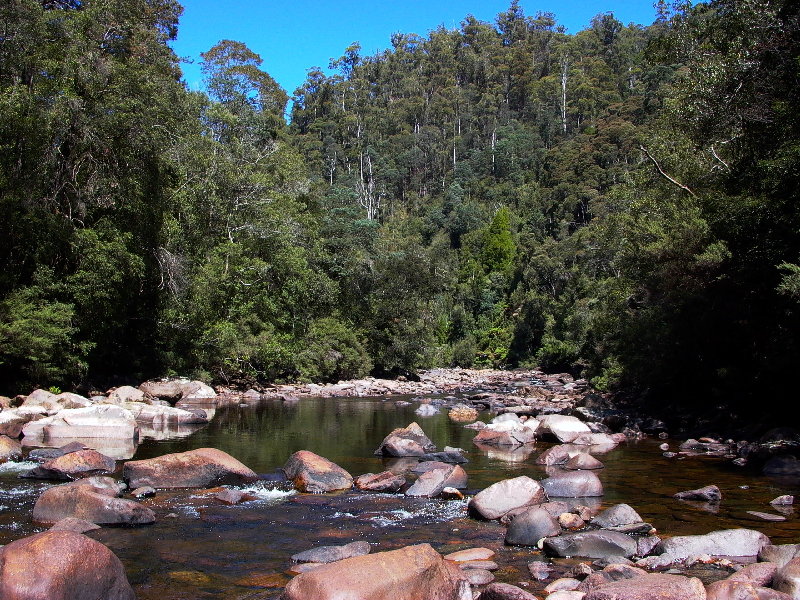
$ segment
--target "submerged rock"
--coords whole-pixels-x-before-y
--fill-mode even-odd
[[[135,595],[128,581],[121,561],[104,545],[86,536],[70,531],[49,531],[18,540],[0,548],[0,598],[17,600],[135,600]]]
[[[340,546],[324,546],[315,548],[296,554],[291,557],[293,561],[308,563],[331,563],[358,556],[369,554],[371,550],[370,542],[362,541],[357,541]]]
[[[722,494],[719,488],[715,485],[711,485],[696,489],[676,493],[673,497],[684,500],[696,500],[710,502],[720,502],[722,498]]]
[[[126,462],[123,468],[123,477],[132,489],[144,486],[150,486],[156,488],[186,488],[211,487],[228,484],[235,485],[252,482],[259,478],[257,474],[227,453],[213,448],[202,448],[186,452],[169,454],[157,458]]]
[[[319,566],[310,571],[298,575],[287,585],[283,596],[285,600],[335,600],[343,598],[357,598],[361,600],[418,600],[422,598],[429,600],[472,600],[470,586],[463,573],[454,563],[445,560],[427,543],[392,551],[376,553],[350,558],[331,564]]]
[[[350,489],[353,484],[353,477],[344,469],[327,459],[309,451],[297,451],[289,458],[283,469],[288,479],[293,481],[295,488],[302,492],[320,493]]]

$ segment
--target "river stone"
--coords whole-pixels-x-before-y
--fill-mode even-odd
[[[16,461],[22,458],[22,444],[17,440],[5,435],[0,435],[0,463],[11,461]]]
[[[612,449],[618,445],[618,440],[610,434],[599,432],[579,434],[569,442],[572,444],[586,446],[592,446],[605,447]]]
[[[283,596],[285,600],[338,600],[346,598],[357,598],[361,600],[418,600],[422,598],[429,600],[472,600],[472,595],[464,574],[454,563],[445,560],[427,543],[391,551],[370,554],[346,559],[336,563],[324,565],[298,575],[287,584]]]
[[[150,486],[154,488],[189,488],[212,487],[223,485],[237,485],[254,481],[258,478],[257,474],[227,453],[213,448],[200,448],[190,451],[165,455],[156,458],[126,462],[123,468],[123,477],[132,489],[144,486]]]
[[[769,538],[759,531],[747,529],[729,529],[716,531],[703,535],[676,536],[662,541],[657,548],[661,553],[666,554],[676,560],[681,560],[695,555],[706,554],[720,556],[735,556],[739,557],[752,556],[757,556],[762,548],[769,544]]]
[[[439,413],[439,408],[433,405],[429,404],[421,404],[414,412],[419,416],[426,417],[435,415]]]
[[[188,382],[187,380],[174,379],[168,380],[147,381],[139,385],[139,389],[147,395],[165,400],[174,402],[180,399],[183,394],[183,386]]]
[[[69,480],[108,474],[113,472],[116,467],[116,460],[91,449],[84,449],[66,453],[51,459],[29,471],[25,476],[29,478],[64,480]]]
[[[758,519],[773,522],[779,522],[786,521],[786,517],[772,513],[768,513],[757,511],[745,511],[750,515]]]
[[[721,502],[722,496],[720,489],[715,485],[710,485],[698,489],[685,491],[676,493],[673,497],[685,500],[696,500],[710,502]]]
[[[581,585],[581,581],[573,578],[565,577],[557,579],[549,584],[544,588],[546,592],[550,593],[558,591],[574,591]]]
[[[542,538],[559,535],[562,531],[558,521],[545,510],[539,507],[531,507],[524,512],[515,516],[509,525],[505,538],[505,544],[509,545],[530,546],[536,546]]]
[[[629,558],[637,553],[637,541],[627,535],[618,532],[598,530],[570,533],[545,539],[543,548],[546,553],[553,556],[564,557],[576,556],[590,558],[603,558],[611,556],[622,556]]]
[[[800,558],[794,558],[778,569],[774,577],[772,587],[776,590],[790,595],[794,598],[800,598]]]
[[[464,488],[467,486],[467,475],[463,468],[458,465],[452,465],[444,463],[432,463],[438,466],[421,473],[416,482],[406,491],[406,495],[410,496],[425,497],[435,497],[439,495],[445,487]]]
[[[635,578],[611,582],[600,586],[586,593],[585,600],[706,600],[706,591],[701,581],[696,578],[665,574],[646,574]]]
[[[491,571],[484,569],[464,569],[464,575],[469,583],[474,586],[483,585],[493,582],[495,578]]]
[[[302,492],[309,492],[318,493],[350,489],[353,484],[353,477],[344,469],[327,459],[309,451],[297,451],[289,458],[283,469],[288,479],[293,481],[295,488]]]
[[[576,530],[583,529],[587,523],[578,515],[568,512],[564,512],[558,516],[558,522],[562,528],[570,530]]]
[[[468,505],[469,512],[473,515],[488,520],[499,519],[511,511],[521,508],[542,503],[547,500],[547,496],[542,486],[536,481],[526,476],[522,476],[504,480],[491,485],[475,495],[470,501]]]
[[[767,586],[772,582],[779,567],[777,564],[768,562],[759,562],[745,566],[727,578],[728,580],[749,583],[755,586]]]
[[[121,404],[123,407],[130,410],[137,422],[155,427],[162,428],[169,425],[182,425],[203,424],[208,423],[208,418],[204,415],[199,414],[199,411],[191,411],[179,408],[157,404],[147,404],[135,402]]]
[[[596,470],[604,468],[604,464],[594,457],[587,453],[580,453],[570,458],[563,466],[564,469],[571,470]]]
[[[736,581],[729,579],[717,581],[712,583],[706,587],[706,600],[791,600],[792,596],[787,594],[766,588],[753,585],[747,582]]]
[[[789,506],[794,504],[794,495],[781,495],[770,501],[770,504],[774,506]]]
[[[576,471],[561,473],[552,477],[542,480],[541,484],[550,497],[597,497],[603,495],[603,486],[596,474],[591,471]]]
[[[549,578],[554,568],[550,564],[540,560],[531,561],[527,566],[532,578],[538,581],[543,581]]]
[[[324,546],[315,548],[301,552],[292,556],[291,559],[296,562],[327,563],[335,562],[349,558],[365,555],[370,553],[371,549],[369,542],[363,541],[356,541],[351,543],[339,546]]]
[[[590,434],[591,431],[587,425],[574,416],[558,415],[553,414],[549,415],[540,415],[538,418],[540,422],[538,433],[543,439],[550,439],[562,443],[566,443],[570,442],[581,434]]]
[[[434,443],[427,437],[421,427],[415,421],[404,428],[397,428],[385,437],[375,452],[375,455],[384,456],[402,457],[411,456],[421,456],[429,452],[433,452],[437,449]]]
[[[480,569],[484,570],[495,571],[499,569],[499,565],[495,562],[490,560],[473,560],[469,561],[457,561],[459,567],[464,570],[473,569]]]
[[[766,545],[759,551],[758,558],[759,561],[770,562],[777,564],[779,568],[783,566],[800,554],[800,544],[783,544],[781,545]]]
[[[464,562],[480,560],[487,560],[492,558],[496,554],[493,550],[486,548],[472,548],[451,553],[444,556],[445,559],[456,562]]]
[[[0,548],[0,597],[9,600],[135,600],[135,595],[127,579],[122,563],[106,546],[84,535],[68,531],[48,531],[20,539]]]
[[[152,510],[132,500],[117,498],[118,488],[93,485],[93,481],[104,478],[89,478],[52,487],[44,491],[36,501],[33,511],[33,520],[42,523],[55,523],[65,518],[72,517],[81,519],[100,525],[121,524],[134,525],[149,524],[155,522],[155,515]]]
[[[23,433],[26,438],[39,439],[46,441],[60,440],[74,438],[107,438],[127,440],[137,439],[138,435],[138,430],[135,419],[130,411],[118,406],[110,405],[95,405],[86,408],[68,409],[62,410],[56,415],[29,422],[23,428]]]
[[[568,444],[558,444],[542,452],[536,459],[536,464],[551,466],[554,465],[561,465],[565,464],[574,457],[583,454],[588,454],[588,448],[584,446],[579,446]]]
[[[397,492],[405,485],[406,481],[405,477],[395,474],[390,471],[385,471],[377,474],[367,473],[356,478],[354,482],[356,488],[363,491],[392,492]]]
[[[633,524],[642,522],[642,518],[633,508],[626,504],[617,504],[605,510],[591,519],[591,523],[599,527],[604,528]]]
[[[56,522],[48,531],[71,531],[77,533],[87,533],[85,532],[96,530],[101,528],[100,526],[86,520],[72,517],[67,517]]]
[[[548,594],[546,600],[582,600],[585,596],[584,592],[565,590],[560,590],[555,592]]]
[[[491,583],[481,593],[480,600],[538,600],[534,595],[514,585],[502,583]]]

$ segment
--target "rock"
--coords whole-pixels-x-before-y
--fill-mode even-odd
[[[585,592],[575,591],[560,590],[552,593],[547,596],[545,600],[582,600],[585,596]]]
[[[74,438],[111,438],[127,440],[137,439],[138,431],[134,416],[129,411],[115,405],[95,405],[86,408],[70,409],[62,410],[56,415],[29,422],[23,428],[23,433],[26,439],[38,439],[46,441],[60,440]]]
[[[583,433],[573,438],[570,443],[575,445],[594,446],[600,446],[607,447],[610,449],[616,447],[618,444],[617,438],[607,433]]]
[[[473,439],[473,443],[477,445],[483,444],[493,446],[520,446],[535,443],[536,427],[527,425],[530,421],[523,423],[519,423],[512,421],[505,421],[500,423],[487,425],[485,428],[481,429]],[[534,421],[538,426],[538,421]]]
[[[480,600],[538,600],[534,595],[514,585],[502,583],[492,583],[487,586],[480,595]]]
[[[773,579],[773,588],[778,591],[788,594],[794,598],[800,598],[800,558],[794,558],[778,569]]]
[[[122,563],[106,546],[81,534],[69,531],[48,531],[12,542],[0,549],[0,598],[11,600],[135,600],[135,595],[127,579]]]
[[[214,494],[214,498],[228,505],[236,505],[253,498],[253,496],[243,491],[229,488],[226,488]]]
[[[662,540],[658,536],[652,535],[651,536],[643,537],[637,539],[637,550],[636,555],[643,557],[648,556],[659,544]]]
[[[757,556],[762,548],[769,544],[769,538],[761,532],[748,529],[731,529],[715,531],[704,535],[676,536],[662,541],[657,548],[662,554],[667,554],[677,561],[694,555],[706,554],[720,556]]]
[[[469,501],[468,508],[470,513],[481,518],[489,520],[498,519],[513,510],[545,502],[547,497],[543,487],[536,481],[526,476],[521,476],[511,479],[507,479],[491,485],[477,494]]]
[[[603,495],[603,486],[596,474],[591,471],[576,471],[572,472],[567,472],[542,480],[541,484],[549,497],[597,497]]]
[[[325,563],[331,563],[358,556],[369,554],[371,550],[370,542],[362,541],[356,541],[351,543],[339,546],[324,546],[315,548],[296,554],[291,557],[293,561],[298,562]]]
[[[582,434],[592,434],[588,426],[577,418],[572,416],[558,415],[552,414],[550,415],[539,415],[540,424],[538,432],[540,437],[561,443],[568,443]]]
[[[144,402],[146,398],[145,394],[142,390],[129,386],[121,386],[110,391],[108,395],[107,402],[111,404],[121,404],[131,402]]]
[[[476,420],[478,416],[478,411],[473,407],[462,404],[458,404],[449,411],[448,415],[451,420],[458,422],[471,422]]]
[[[188,382],[188,380],[174,379],[167,380],[147,381],[138,386],[138,389],[142,391],[145,395],[154,397],[169,401],[175,402],[183,396],[183,388]]]
[[[509,525],[505,538],[506,545],[536,546],[542,538],[559,535],[562,531],[558,521],[554,518],[544,509],[534,506],[515,516]]]
[[[0,463],[4,463],[10,461],[19,461],[22,457],[22,446],[19,441],[5,435],[0,435]]]
[[[123,403],[121,406],[131,411],[136,421],[142,424],[157,428],[162,428],[171,425],[180,425],[203,424],[208,423],[208,418],[196,411],[190,411],[179,408],[157,404],[146,404],[137,402],[133,403]]]
[[[758,554],[758,560],[761,561],[774,563],[781,567],[800,554],[800,544],[783,544],[781,545],[765,545]]]
[[[49,460],[25,474],[26,478],[69,480],[108,474],[112,473],[116,467],[116,461],[94,450],[88,449],[83,449],[74,452],[70,452]]]
[[[764,475],[778,476],[795,477],[800,476],[800,462],[794,455],[782,455],[773,457],[766,462],[763,468]]]
[[[757,511],[745,511],[750,515],[758,519],[767,521],[776,522],[781,522],[786,520],[786,517],[772,513],[768,513]]]
[[[706,600],[706,592],[702,583],[698,578],[664,574],[645,574],[634,579],[609,582],[586,593],[585,600]]]
[[[431,464],[435,466],[424,471],[413,485],[406,491],[406,495],[410,496],[425,497],[435,497],[439,495],[445,487],[465,488],[467,484],[467,474],[461,466],[435,462]]]
[[[594,457],[587,453],[580,453],[569,459],[562,467],[569,470],[596,470],[604,468],[604,464]]]
[[[575,578],[562,577],[552,582],[545,587],[545,591],[549,593],[560,591],[574,591],[580,586],[581,582]]]
[[[495,552],[487,548],[472,548],[451,553],[444,556],[444,559],[456,562],[464,562],[480,560],[487,560],[495,556]]]
[[[457,464],[461,464],[469,462],[467,458],[463,455],[463,450],[459,448],[454,448],[446,447],[442,452],[432,452],[426,453],[417,460],[424,462],[431,461]]]
[[[357,598],[361,600],[418,600],[422,598],[429,600],[472,600],[470,586],[461,570],[454,564],[445,560],[427,543],[392,551],[370,554],[347,559],[336,563],[321,566],[296,576],[286,587],[283,596],[284,600],[335,600],[345,598]]]
[[[36,501],[33,512],[33,520],[42,523],[55,523],[65,518],[72,517],[82,519],[99,525],[114,524],[140,525],[154,523],[155,515],[152,510],[134,501],[117,497],[119,490],[115,483],[103,481],[111,478],[95,477],[51,487],[44,491]]]
[[[217,394],[215,390],[203,382],[194,380],[196,381],[191,381],[183,386],[181,400],[192,399],[201,399],[216,398]]]
[[[356,478],[354,482],[355,487],[363,491],[390,492],[397,492],[405,485],[406,481],[405,477],[395,474],[390,471],[385,471],[378,474],[367,473]]]
[[[685,500],[696,500],[710,502],[719,502],[723,498],[720,490],[716,485],[710,485],[702,488],[675,493],[673,497]]]
[[[569,512],[572,510],[570,504],[566,502],[562,501],[549,501],[538,505],[543,509],[547,510],[554,518],[558,518],[561,514]]]
[[[133,497],[137,498],[142,498],[155,496],[156,491],[153,487],[149,486],[144,486],[135,489],[130,493]]]
[[[96,530],[101,528],[100,526],[86,520],[72,517],[68,517],[58,521],[51,527],[49,531],[71,531],[77,533],[87,533],[85,532]]]
[[[570,530],[578,530],[583,528],[586,524],[584,520],[578,515],[566,512],[558,516],[558,521],[562,528]]]
[[[758,587],[769,586],[774,578],[779,567],[776,563],[761,562],[747,565],[727,578],[728,580],[740,582],[746,582]]]
[[[465,577],[470,584],[475,586],[488,584],[494,581],[495,577],[490,571],[483,569],[466,569],[464,572]]]
[[[591,558],[603,558],[611,556],[623,556],[627,558],[636,554],[637,550],[637,541],[627,535],[618,532],[599,530],[564,534],[559,536],[547,538],[544,543],[544,550],[548,555],[561,557],[576,556]]]
[[[617,504],[605,510],[590,520],[592,524],[602,528],[612,527],[637,523],[641,523],[642,519],[638,513],[627,504]]]
[[[614,556],[607,559],[596,560],[594,564],[600,562],[611,561],[600,571],[592,573],[584,580],[578,589],[585,592],[588,592],[600,586],[610,582],[616,581],[633,579],[648,573],[642,569],[625,564],[631,562],[624,558],[620,559],[625,563],[617,563]]]
[[[542,581],[548,579],[554,568],[550,564],[539,560],[537,560],[532,562],[528,563],[528,569],[533,579],[538,581]]]
[[[771,505],[780,506],[786,506],[793,505],[794,501],[794,495],[784,495],[777,497],[770,502]]]
[[[123,477],[131,488],[146,486],[157,488],[187,488],[210,487],[222,485],[237,485],[254,481],[258,478],[257,474],[227,453],[213,448],[202,448],[191,451],[164,455],[157,458],[126,462],[123,468]]]
[[[792,597],[773,590],[758,587],[746,582],[734,581],[729,578],[711,583],[706,589],[706,600],[778,600],[780,594],[787,600],[791,599]],[[768,594],[760,593],[761,590],[765,590]]]
[[[296,489],[302,492],[309,492],[318,493],[350,489],[353,484],[353,478],[347,471],[325,458],[308,451],[297,451],[289,458],[283,469],[288,479],[292,480]]]
[[[588,448],[585,446],[579,446],[568,444],[560,444],[554,446],[543,452],[536,459],[536,464],[551,466],[552,465],[561,465],[565,464],[574,457],[581,454],[588,454]]]
[[[421,404],[414,412],[418,415],[424,417],[432,416],[439,413],[439,408],[433,405],[429,404]]]
[[[411,456],[421,456],[428,452],[434,452],[437,448],[417,423],[412,423],[405,428],[399,428],[394,430],[388,435],[384,439],[375,452],[375,455],[384,456],[402,457]]]

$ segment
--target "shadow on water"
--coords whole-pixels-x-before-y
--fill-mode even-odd
[[[139,528],[104,528],[89,535],[109,546],[122,560],[139,600],[173,600],[189,598],[276,598],[289,578],[290,555],[317,545],[346,543],[360,538],[370,541],[377,552],[425,541],[444,553],[480,544],[498,550],[498,580],[514,583],[530,580],[525,564],[542,556],[536,549],[503,547],[504,528],[496,523],[483,523],[467,518],[465,501],[425,500],[394,495],[351,492],[329,495],[297,494],[262,481],[249,488],[259,499],[236,506],[226,506],[199,490],[164,492],[144,502],[158,514],[156,524]],[[393,399],[306,399],[292,404],[275,401],[219,409],[212,423],[189,436],[142,442],[134,458],[141,459],[208,446],[223,449],[262,475],[276,472],[295,450],[311,450],[336,462],[354,475],[381,471],[395,465],[372,454],[387,432],[416,420],[438,447],[455,446],[467,450],[470,491],[475,491],[502,479],[526,474],[538,480],[547,476],[545,469],[534,464],[535,457],[549,445],[540,443],[526,450],[508,451],[473,446],[474,431],[448,419],[446,412],[422,419],[413,413],[417,405],[398,406]],[[625,444],[599,457],[607,467],[598,473],[606,488],[601,507],[621,502],[629,503],[664,535],[692,534],[733,527],[756,527],[778,543],[797,542],[799,522],[792,511],[785,522],[764,522],[747,515],[748,510],[775,512],[768,503],[778,495],[796,493],[798,483],[765,478],[711,458],[664,458],[659,447],[660,439]],[[8,465],[0,469],[0,544],[42,530],[30,521],[33,502],[48,483],[16,479],[23,466]],[[670,497],[676,492],[713,483],[722,488],[723,502],[718,506],[681,502]]]

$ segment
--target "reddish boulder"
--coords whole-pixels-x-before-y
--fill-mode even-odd
[[[448,464],[439,462],[431,462],[431,467],[422,472],[416,482],[406,491],[406,495],[410,496],[427,497],[437,497],[446,487],[459,488],[465,488],[467,484],[467,474],[461,466]]]
[[[470,501],[468,507],[470,512],[475,516],[489,520],[501,518],[508,513],[517,509],[542,503],[547,500],[547,496],[541,485],[536,481],[526,476],[522,476],[504,480],[489,486],[474,496]]]
[[[706,591],[701,581],[698,578],[664,574],[647,574],[631,579],[623,579],[602,585],[588,592],[584,600],[706,600]]]
[[[602,483],[594,472],[588,471],[568,471],[548,478],[541,481],[541,484],[550,497],[595,497],[603,495],[603,490]]]
[[[394,430],[388,435],[384,439],[375,452],[376,455],[399,457],[412,456],[421,456],[428,452],[433,452],[437,449],[434,443],[428,438],[420,426],[414,422],[409,425],[405,428],[398,428]]]
[[[135,595],[127,579],[122,563],[106,546],[81,534],[67,531],[48,531],[15,541],[0,549],[0,598],[7,600],[135,600]]]
[[[22,457],[22,448],[21,444],[17,439],[13,439],[6,435],[0,435],[0,463],[11,461],[20,460]]]
[[[395,474],[390,471],[385,471],[378,474],[367,473],[356,478],[354,483],[357,488],[364,491],[393,492],[400,490],[406,482],[405,477]]]
[[[211,487],[229,484],[234,485],[252,482],[258,478],[257,474],[229,454],[215,448],[202,448],[186,452],[169,454],[157,458],[126,462],[123,469],[123,477],[132,489],[147,486],[158,488],[188,488]]]
[[[107,474],[111,473],[115,470],[116,464],[115,460],[92,449],[84,449],[74,452],[70,452],[49,460],[27,473],[26,477],[45,479],[68,480]]]
[[[480,600],[538,600],[536,596],[514,585],[502,583],[493,583],[486,587],[480,596]]]
[[[472,596],[469,583],[456,565],[445,560],[429,544],[422,544],[391,551],[364,555],[317,567],[296,577],[286,586],[283,598],[287,600],[337,600],[345,598],[357,598],[361,600],[420,600],[471,600]]]
[[[119,492],[117,487],[106,486],[103,482],[95,484],[96,480],[102,480],[108,478],[91,478],[52,487],[45,490],[37,500],[33,512],[34,521],[45,523],[55,523],[63,519],[71,517],[81,519],[97,524],[149,524],[155,522],[155,515],[152,510],[134,501],[117,497]]]
[[[345,470],[329,460],[309,451],[298,451],[291,456],[283,468],[287,478],[293,481],[295,488],[302,492],[309,492],[318,493],[350,489],[353,484],[353,477]]]

